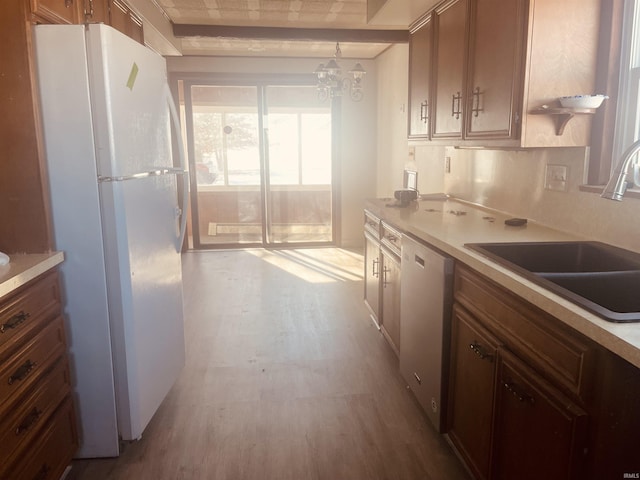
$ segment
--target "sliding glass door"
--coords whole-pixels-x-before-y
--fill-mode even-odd
[[[191,195],[190,242],[193,249],[241,246],[333,243],[334,238],[334,206],[331,107],[317,103],[315,88],[310,86],[220,85],[184,82],[183,94],[191,178]]]
[[[266,88],[266,107],[268,122],[266,130],[267,156],[267,242],[272,243],[315,242],[330,242],[332,238],[332,213],[333,209],[331,112],[329,107],[317,104],[315,87],[282,87],[276,86]]]

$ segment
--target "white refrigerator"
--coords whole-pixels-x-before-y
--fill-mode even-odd
[[[184,235],[186,215],[181,215],[178,185],[187,186],[183,155],[174,163],[172,141],[172,121],[177,128],[178,118],[167,85],[166,63],[162,57],[106,25],[43,25],[34,27],[34,42],[55,243],[55,249],[65,251],[65,260],[60,269],[76,408],[79,418],[80,458],[118,456],[120,440],[138,439],[181,372],[185,359],[180,249]]]

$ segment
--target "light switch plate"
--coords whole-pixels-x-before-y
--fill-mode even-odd
[[[568,167],[564,165],[557,165],[547,164],[545,171],[545,182],[544,187],[546,190],[559,191],[567,191],[567,183]]]

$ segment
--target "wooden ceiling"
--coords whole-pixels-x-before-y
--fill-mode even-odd
[[[392,36],[392,31],[406,31],[408,25],[373,25],[367,21],[367,0],[155,0],[174,24],[174,33],[182,39],[183,54],[188,55],[273,56],[294,57],[331,57],[335,49],[335,42],[340,41],[344,58],[374,58],[403,36]],[[299,31],[316,33],[311,38],[297,39]],[[412,2],[417,0],[385,0],[389,2]],[[352,32],[348,38],[343,38],[346,31]],[[255,35],[251,28],[264,33]],[[382,35],[372,35],[374,30]]]

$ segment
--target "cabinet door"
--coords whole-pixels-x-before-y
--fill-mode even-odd
[[[380,300],[380,274],[381,270],[380,259],[380,251],[379,242],[367,234],[365,234],[365,268],[364,297],[365,303],[371,311],[374,320],[379,326],[380,320],[379,310]]]
[[[476,0],[471,10],[470,35],[469,80],[467,84],[466,138],[495,138],[506,139],[519,137],[519,116],[522,100],[522,66],[526,11],[526,0]]]
[[[110,24],[109,16],[110,0],[85,0],[85,17],[87,23],[101,23]]]
[[[476,478],[481,479],[489,478],[492,429],[492,419],[496,358],[498,342],[487,332],[459,305],[455,303],[452,318],[450,393],[448,416],[449,436]]]
[[[44,19],[53,23],[70,24],[75,24],[80,23],[82,8],[82,0],[31,0],[31,7],[34,14]]]
[[[132,38],[140,43],[144,43],[142,26],[142,22],[138,16],[125,4],[118,0],[109,0],[110,24],[112,27]]]
[[[394,254],[382,249],[382,269],[381,273],[382,277],[382,322],[381,326],[383,333],[397,354],[399,354],[400,344],[400,259]]]
[[[429,138],[430,92],[430,79],[432,56],[432,43],[433,25],[430,15],[420,27],[411,33],[409,45],[409,138]]]
[[[505,350],[500,349],[498,364],[498,381],[496,381],[493,468],[493,477],[499,479],[517,479],[525,480],[582,478],[579,466],[584,463],[586,436],[587,413],[579,407],[522,362]]]
[[[436,10],[434,16],[435,67],[434,85],[435,93],[433,111],[433,138],[461,138],[463,125],[465,59],[468,11],[469,0],[452,0],[445,3]]]

